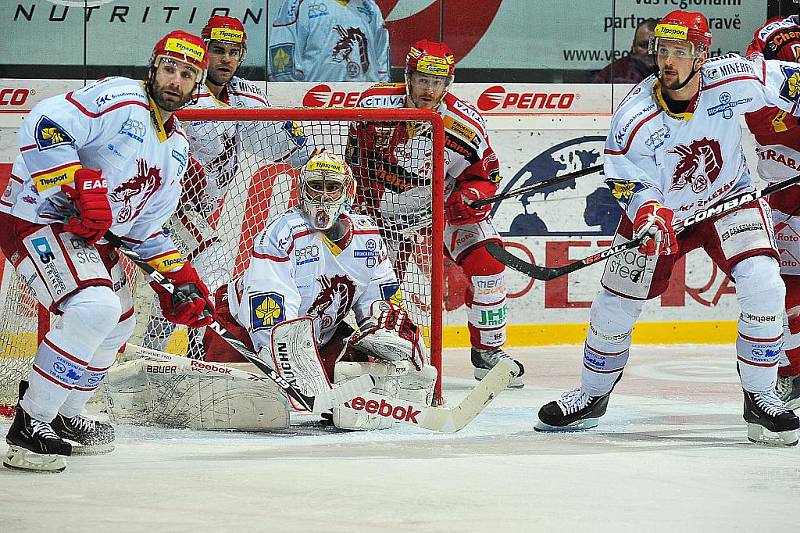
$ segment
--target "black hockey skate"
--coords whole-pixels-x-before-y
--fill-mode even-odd
[[[800,420],[794,412],[786,407],[779,397],[772,391],[765,393],[755,393],[744,391],[744,411],[743,418],[748,424],[748,440],[755,443],[783,446],[793,446],[798,444],[798,429],[800,429]]]
[[[605,414],[608,404],[611,392],[601,396],[591,397],[579,388],[563,393],[558,400],[550,402],[541,407],[538,414],[539,420],[533,428],[538,431],[579,431],[596,427],[599,422],[599,418]]]
[[[775,390],[776,395],[783,401],[786,407],[793,410],[800,408],[800,376],[781,377],[779,376],[776,383]]]
[[[72,449],[71,445],[56,434],[48,423],[33,418],[17,403],[15,416],[6,438],[9,448],[2,465],[14,469],[41,472],[62,472],[66,467],[64,456],[71,456]],[[27,388],[27,383],[20,383],[20,399]]]
[[[520,369],[519,373],[513,378],[507,387],[516,389],[524,387],[524,383],[521,378],[524,373],[524,366],[518,361],[512,358],[502,349],[498,348],[487,350],[481,350],[473,347],[471,351],[471,360],[474,367],[474,378],[479,381],[483,379],[490,370],[503,358],[509,359],[515,363]]]
[[[51,424],[52,428],[58,436],[79,445],[73,447],[73,455],[95,455],[109,453],[114,450],[114,441],[115,437],[113,427],[109,424],[89,419],[80,415],[70,418],[58,414]]]

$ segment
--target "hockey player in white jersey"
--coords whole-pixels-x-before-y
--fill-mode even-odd
[[[253,157],[266,164],[287,161],[299,166],[305,159],[305,139],[299,126],[295,122],[235,121],[198,121],[184,123],[190,144],[190,156],[179,207],[170,225],[183,249],[211,291],[229,281],[234,258],[217,236],[218,216],[228,190],[236,185],[235,180],[247,178],[237,174],[242,157]],[[199,91],[197,107],[211,109],[242,108],[267,108],[271,105],[262,90],[255,83],[235,76],[247,53],[247,34],[240,19],[216,15],[209,18],[201,33],[208,49],[209,65],[206,81]],[[164,319],[155,306],[143,340],[145,347],[164,350],[176,326]],[[190,330],[189,335],[189,356],[202,358],[202,349],[198,340],[203,336],[203,330]]]
[[[388,81],[390,73],[389,38],[382,14],[374,0],[316,0],[312,1],[284,0],[272,25],[268,55],[268,73],[270,81]]]
[[[491,207],[472,208],[471,202],[494,194],[501,179],[499,161],[489,142],[484,120],[476,110],[448,91],[455,74],[455,58],[447,44],[423,39],[412,45],[406,57],[405,84],[378,84],[363,92],[358,106],[369,108],[418,108],[434,110],[442,116],[445,124],[445,217],[444,240],[447,255],[459,265],[470,282],[465,297],[468,309],[468,326],[475,379],[482,379],[501,358],[511,358],[502,348],[506,340],[506,301],[505,266],[486,251],[486,243],[501,241],[489,214]],[[353,123],[350,128],[348,153],[360,185],[358,207],[378,220],[394,256],[395,267],[402,280],[415,224],[431,217],[430,202],[423,202],[423,208],[412,214],[413,206],[431,194],[422,190],[429,187],[431,170],[424,158],[408,157],[420,144],[429,142],[426,134],[399,122],[387,133],[385,124]],[[514,360],[521,370],[509,386],[513,388],[523,387],[524,365]],[[401,206],[401,215],[392,206]]]
[[[624,210],[614,244],[634,237],[645,238],[638,253],[619,254],[608,259],[601,282],[603,287],[592,305],[584,352],[581,386],[540,408],[537,429],[546,431],[593,428],[605,412],[612,389],[620,379],[629,354],[632,328],[645,302],[664,292],[677,259],[699,247],[736,282],[736,295],[740,308],[736,344],[737,364],[744,395],[744,414],[750,441],[795,446],[800,420],[774,393],[782,336],[782,318],[785,287],[781,277],[769,209],[764,199],[744,205],[732,212],[711,218],[676,235],[675,226],[702,209],[724,202],[729,196],[755,189],[742,151],[739,115],[770,105],[798,115],[800,65],[775,61],[748,61],[734,54],[708,60],[711,37],[706,18],[700,13],[673,10],[655,28],[652,51],[656,56],[659,73],[638,84],[621,104],[613,118],[604,153],[605,179]]]
[[[311,158],[301,171],[298,186],[300,203],[276,219],[255,238],[249,266],[243,276],[217,291],[218,318],[229,330],[253,346],[260,356],[280,372],[284,370],[273,347],[275,331],[304,316],[313,323],[314,344],[320,347],[309,352],[310,363],[324,367],[323,379],[338,382],[352,378],[362,367],[351,362],[369,360],[375,368],[405,364],[409,371],[396,380],[380,383],[383,392],[395,392],[403,399],[431,403],[437,372],[427,361],[426,350],[418,329],[400,306],[390,302],[399,293],[399,286],[375,222],[367,216],[349,213],[357,186],[350,169],[340,156],[323,150]],[[371,429],[385,427],[391,422],[376,416],[364,416],[345,409],[334,408],[333,421],[337,427],[352,429]],[[344,320],[351,310],[360,329],[356,334]],[[394,371],[375,372],[384,376]]]
[[[25,470],[62,471],[66,465],[64,458],[73,452],[94,453],[112,451],[114,436],[112,426],[82,417],[83,408],[108,371],[118,350],[134,329],[131,291],[117,253],[101,239],[111,230],[174,283],[182,296],[176,299],[156,286],[167,318],[196,328],[211,321],[201,313],[211,302],[206,288],[190,264],[185,262],[161,227],[175,211],[188,158],[188,142],[173,113],[195,98],[207,70],[206,46],[198,36],[174,30],[155,45],[145,82],[116,77],[104,78],[84,88],[44,100],[31,111],[19,131],[20,154],[13,164],[11,180],[0,202],[0,248],[42,305],[61,317],[60,325],[51,328],[37,349],[29,380],[22,382],[15,417],[6,439],[11,447],[3,462],[6,466]]]

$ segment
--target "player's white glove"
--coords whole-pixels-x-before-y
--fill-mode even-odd
[[[426,348],[417,325],[413,323],[405,310],[394,304],[384,301],[374,302],[371,309],[372,315],[359,333],[354,333],[347,341],[349,346],[364,354],[388,361],[398,361],[409,360],[419,372],[425,364],[426,358]]]

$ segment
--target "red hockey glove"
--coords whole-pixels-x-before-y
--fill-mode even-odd
[[[445,212],[447,221],[453,225],[461,225],[479,222],[487,218],[491,209],[491,205],[487,205],[477,208],[470,206],[474,201],[494,195],[497,188],[496,184],[486,180],[471,179],[462,181],[457,184],[455,189],[451,194],[445,204]]]
[[[174,296],[156,282],[149,282],[158,296],[163,315],[168,321],[194,328],[210,325],[213,318],[214,306],[207,287],[200,279],[196,270],[187,262],[182,268],[176,271],[163,273],[174,285],[176,289]]]
[[[648,256],[657,255],[671,255],[677,253],[679,249],[676,235],[672,226],[673,222],[674,212],[656,201],[649,201],[638,208],[633,225],[634,231],[634,238],[642,238],[642,243],[638,251]]]
[[[64,225],[64,230],[78,235],[85,239],[88,243],[92,244],[99,240],[111,228],[113,219],[111,208],[107,197],[108,191],[107,182],[97,170],[81,168],[74,173],[74,188],[66,186],[62,187],[63,192],[72,200],[79,214],[71,218]]]

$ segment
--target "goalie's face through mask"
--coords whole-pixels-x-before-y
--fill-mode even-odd
[[[325,230],[330,229],[339,217],[350,210],[355,194],[355,181],[349,168],[342,158],[326,151],[316,156],[312,157],[302,170],[300,178],[300,199],[301,207],[309,223],[317,230]]]

